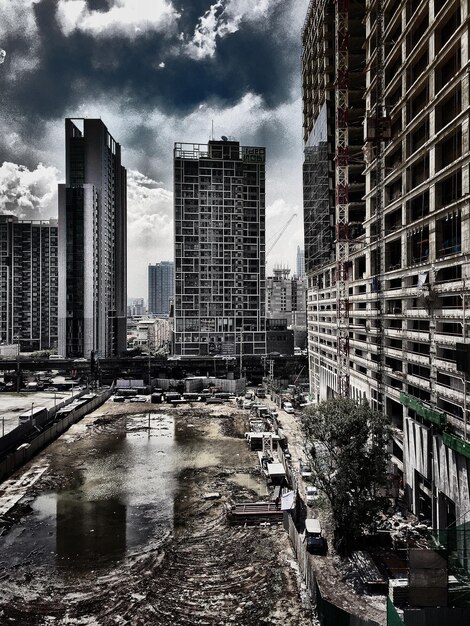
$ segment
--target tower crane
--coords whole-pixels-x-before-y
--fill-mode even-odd
[[[294,218],[297,217],[297,213],[293,213],[277,234],[273,242],[270,246],[266,252],[266,257],[267,257],[281,237]]]

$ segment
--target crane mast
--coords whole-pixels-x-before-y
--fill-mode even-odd
[[[349,289],[348,285],[349,279],[349,92],[349,61],[348,57],[349,35],[349,0],[335,0],[336,47],[335,90],[335,104],[336,110],[335,123],[335,132],[336,146],[335,163],[336,191],[335,195],[336,213],[336,265],[337,337],[337,392],[339,396],[349,397]]]
[[[270,246],[266,253],[266,256],[270,253],[283,234],[290,224],[295,217],[297,217],[297,213],[294,213],[287,221],[276,236],[273,242]]]

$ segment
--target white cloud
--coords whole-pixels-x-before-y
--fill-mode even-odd
[[[0,49],[0,64],[4,63],[6,56],[6,51],[2,49]]]
[[[38,50],[39,42],[37,34],[37,27],[34,12],[34,6],[41,0],[0,0],[0,40],[17,35],[22,38],[25,37],[29,39],[29,47],[27,52],[18,52],[8,55],[8,61],[5,65],[5,77],[9,82],[17,80],[23,72],[32,70],[38,65]],[[0,63],[5,62],[6,51],[2,49],[0,56]]]
[[[213,57],[216,51],[217,40],[238,31],[243,21],[253,22],[266,19],[268,13],[281,3],[281,0],[258,0],[254,2],[250,0],[217,0],[204,15],[200,17],[192,38],[185,47],[186,53],[194,59],[201,59]]]
[[[187,45],[186,50],[189,56],[196,59],[201,59],[214,56],[216,50],[217,38],[223,37],[238,30],[238,24],[229,21],[225,13],[225,4],[224,0],[220,0],[212,5],[208,11],[200,18],[191,41]]]
[[[15,215],[21,219],[47,219],[57,216],[57,188],[59,172],[55,167],[46,167],[40,163],[35,170],[30,170],[24,166],[9,162],[4,162],[0,167],[0,213],[6,213]]]
[[[172,28],[179,17],[170,0],[116,0],[108,11],[104,12],[89,9],[85,0],[59,0],[57,8],[57,17],[65,36],[77,30],[96,36],[106,36],[123,35],[132,39],[147,31],[158,32],[164,32]]]
[[[145,269],[148,263],[154,263],[161,260],[171,260],[173,256],[173,193],[162,187],[160,183],[137,171],[128,170],[128,179],[128,286],[129,296],[145,295]]]
[[[33,8],[40,0],[0,0],[0,39],[9,34],[21,33],[24,37],[24,35],[30,36],[36,34],[36,25]]]

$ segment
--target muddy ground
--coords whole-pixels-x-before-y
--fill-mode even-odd
[[[259,500],[259,492],[251,488],[260,478],[256,456],[241,440],[246,429],[245,416],[232,405],[197,406],[172,408],[133,404],[116,404],[109,402],[76,425],[15,476],[21,481],[21,474],[35,465],[48,466],[18,504],[3,519],[1,541],[17,547],[22,556],[13,563],[0,557],[0,623],[25,626],[54,624],[162,626],[208,626],[236,624],[240,626],[306,626],[312,623],[311,611],[301,590],[298,571],[287,535],[281,526],[243,528],[227,525],[226,506],[231,499]],[[101,434],[118,437],[130,429],[145,431],[147,420],[131,417],[142,412],[143,407],[175,415],[175,436],[204,440],[219,454],[217,462],[196,462],[181,469],[178,476],[178,490],[173,501],[173,524],[151,538],[140,550],[127,550],[125,556],[108,567],[75,569],[72,576],[69,568],[47,567],[51,545],[41,539],[41,527],[30,529],[27,523],[35,497],[69,487],[77,477],[66,470],[72,455],[82,454],[81,463],[86,464],[86,451],[94,449],[94,439]],[[26,528],[39,537],[28,553],[20,548],[28,543],[24,534]],[[257,479],[248,488],[234,481],[241,473]],[[202,494],[215,491],[220,493],[220,500],[205,500]],[[233,446],[237,454],[229,454]]]

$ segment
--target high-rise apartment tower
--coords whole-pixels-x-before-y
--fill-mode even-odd
[[[174,155],[175,212],[175,313],[174,344],[175,354],[192,355],[215,354],[266,354],[265,313],[265,148],[240,146],[237,141],[211,141],[206,145],[176,143]]]
[[[305,275],[305,258],[304,249],[303,249],[299,246],[297,246],[296,263],[296,276],[299,278],[303,278]]]
[[[7,344],[18,343],[23,351],[35,351],[57,347],[58,325],[58,233],[57,220],[32,221],[21,220],[11,215],[1,215],[0,220],[0,341]]]
[[[170,307],[170,299],[174,294],[174,263],[169,261],[161,261],[163,262],[148,266],[148,309],[149,313],[160,315],[168,315]]]
[[[92,350],[101,356],[118,355],[126,349],[126,216],[127,211],[126,188],[126,170],[121,165],[121,147],[112,137],[100,119],[65,120],[66,156],[66,183],[59,186],[59,352],[67,357],[84,356],[89,358]]]

